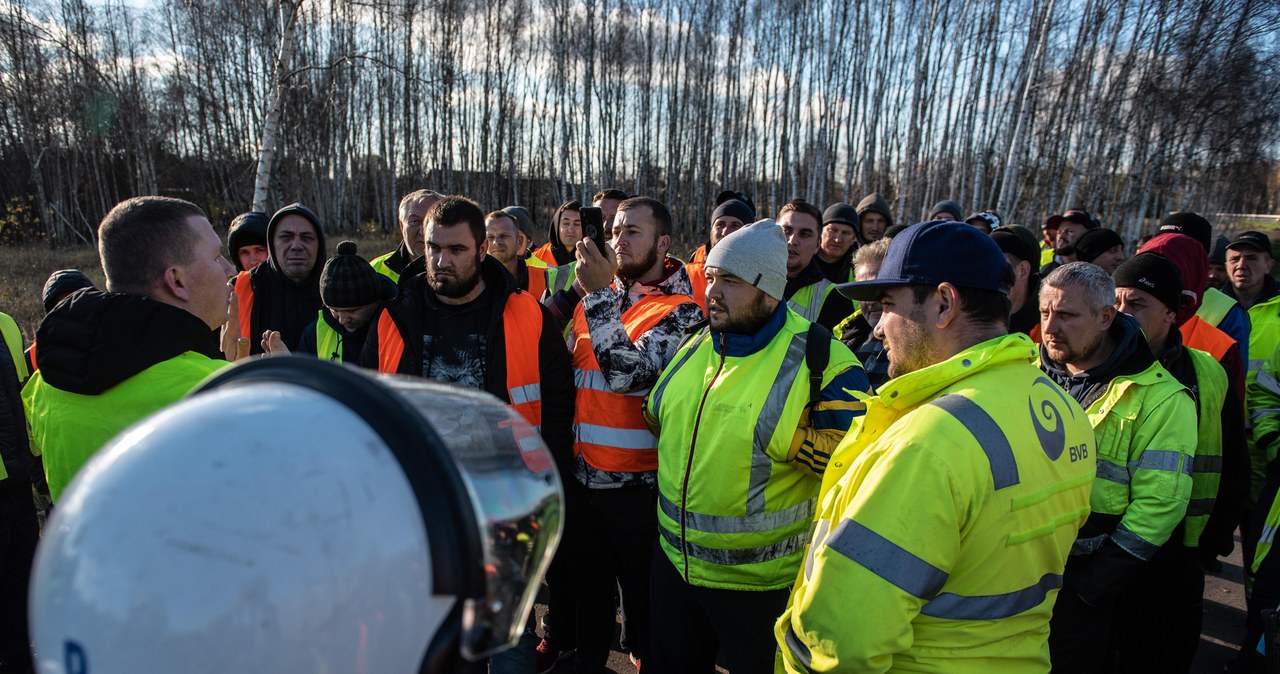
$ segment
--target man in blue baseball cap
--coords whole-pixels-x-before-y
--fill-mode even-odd
[[[824,477],[813,534],[788,607],[774,628],[786,671],[884,671],[891,666],[947,672],[1048,671],[1048,624],[1070,547],[1089,512],[1090,483],[1095,469],[1094,437],[1085,412],[1036,368],[1036,347],[1025,334],[1008,334],[1010,270],[998,245],[978,229],[959,222],[933,221],[910,226],[893,238],[876,280],[842,284],[839,291],[854,299],[880,301],[884,311],[874,333],[886,343],[890,378],[867,405],[864,421],[835,449]],[[858,597],[859,611],[848,611],[849,597]]]

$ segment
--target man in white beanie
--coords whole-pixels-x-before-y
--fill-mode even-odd
[[[787,278],[787,244],[780,226],[766,219],[729,234],[708,252],[706,260],[708,326],[691,335],[664,370],[646,401],[646,420],[658,436],[658,510],[660,550],[653,556],[651,574],[652,647],[645,672],[712,671],[718,659],[735,674],[772,672],[776,646],[770,638],[773,622],[784,609],[801,562],[827,457],[865,408],[850,391],[869,391],[868,380],[853,353],[823,328],[799,316],[783,299]]]

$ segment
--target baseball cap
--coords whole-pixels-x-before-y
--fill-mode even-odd
[[[1258,251],[1267,253],[1268,257],[1272,255],[1272,246],[1270,238],[1266,234],[1256,231],[1247,231],[1238,235],[1228,244],[1227,249],[1230,250],[1238,248],[1252,248]]]
[[[937,220],[911,225],[892,239],[876,280],[840,284],[836,287],[847,297],[860,301],[875,300],[884,288],[905,285],[934,285],[947,282],[959,287],[1008,293],[1008,288],[1002,283],[1007,262],[1001,249],[991,237],[974,227],[954,221]]]
[[[1062,222],[1069,222],[1082,225],[1087,229],[1095,229],[1101,226],[1097,219],[1084,210],[1070,210],[1065,213],[1060,215],[1053,215],[1046,219],[1044,226],[1050,229],[1057,229]]]

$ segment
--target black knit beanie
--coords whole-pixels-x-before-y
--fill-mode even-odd
[[[1204,217],[1192,212],[1176,212],[1167,216],[1160,221],[1159,232],[1174,232],[1188,235],[1203,245],[1207,256],[1212,246],[1212,226]]]
[[[727,215],[728,216],[737,218],[745,224],[752,224],[756,219],[754,210],[746,203],[737,199],[730,199],[719,204],[712,213],[711,221],[714,223],[715,220]]]
[[[1117,287],[1137,288],[1147,292],[1163,303],[1172,311],[1177,312],[1181,307],[1183,286],[1177,268],[1167,257],[1154,253],[1141,253],[1120,265],[1112,276]]]
[[[1106,252],[1117,245],[1123,247],[1124,243],[1120,235],[1111,229],[1102,228],[1088,230],[1075,241],[1074,247],[1077,260],[1085,262],[1092,262]]]
[[[337,254],[325,263],[320,280],[321,299],[327,307],[348,308],[360,307],[380,301],[383,296],[382,285],[378,274],[367,261],[357,255],[357,245],[351,241],[342,241],[337,248]]]

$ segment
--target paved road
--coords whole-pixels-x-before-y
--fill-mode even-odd
[[[1244,632],[1245,600],[1242,582],[1241,556],[1237,537],[1237,549],[1230,558],[1224,558],[1222,570],[1207,577],[1204,599],[1204,617],[1200,645],[1192,670],[1193,674],[1216,674],[1222,671],[1227,662],[1233,658]],[[635,674],[636,670],[625,654],[617,650],[616,642],[608,664],[609,671],[619,674]],[[539,603],[537,607],[539,622],[546,608],[545,603]],[[565,668],[558,668],[555,672],[562,674]],[[545,593],[540,600],[545,601]]]

